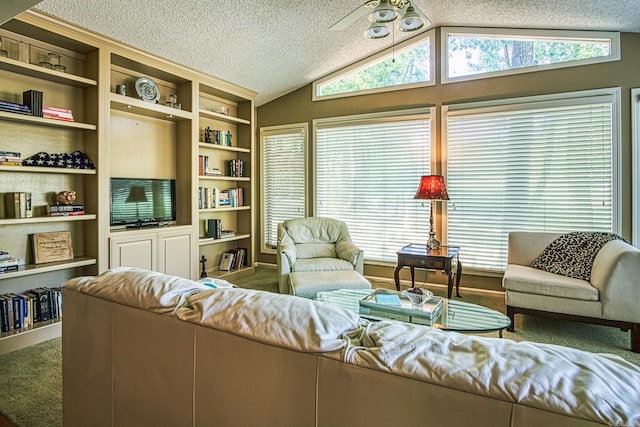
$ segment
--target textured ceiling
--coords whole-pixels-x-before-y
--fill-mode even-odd
[[[392,36],[379,40],[368,40],[362,35],[369,22],[364,16],[342,31],[327,31],[330,26],[362,4],[364,0],[330,0],[320,1],[278,0],[180,0],[45,0],[35,6],[39,10],[120,41],[257,92],[256,105],[261,105],[343,67],[392,45]],[[640,32],[640,0],[413,0],[413,4],[425,13],[435,26],[470,26],[594,30]],[[408,35],[395,31],[395,42],[407,39]]]

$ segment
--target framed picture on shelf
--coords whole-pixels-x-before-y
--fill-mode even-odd
[[[55,232],[38,233],[32,234],[33,251],[34,263],[38,264],[59,261],[70,260],[74,258],[70,231]]]
[[[226,252],[222,254],[221,261],[219,265],[219,270],[230,271],[232,268],[234,258],[234,254],[227,252]]]

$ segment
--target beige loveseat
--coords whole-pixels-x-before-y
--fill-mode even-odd
[[[631,351],[640,353],[640,250],[621,240],[614,240],[604,244],[593,260],[589,281],[566,276],[531,267],[542,251],[559,237],[562,233],[524,232],[510,232],[508,244],[508,262],[503,279],[507,312],[512,321],[509,330],[513,331],[515,314],[521,313],[535,315],[540,315],[618,327],[627,330],[631,329]]]
[[[562,347],[471,336],[393,321],[368,323],[352,312],[309,299],[245,289],[213,289],[194,281],[131,268],[118,268],[98,276],[72,279],[64,285],[63,360],[64,426],[190,426],[251,427],[422,426],[551,426],[636,425],[640,420],[640,369],[616,356],[596,355]]]

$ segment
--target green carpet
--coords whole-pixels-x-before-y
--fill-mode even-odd
[[[61,340],[57,338],[37,345],[0,356],[0,412],[19,427],[62,426]],[[562,345],[595,352],[616,354],[635,364],[640,366],[640,355],[629,351],[630,333],[614,328],[529,316],[517,315],[516,320],[516,332],[504,331],[504,338],[519,341],[531,341]],[[275,270],[268,268],[257,268],[254,275],[233,281],[240,287],[277,292],[277,279]],[[483,305],[505,313],[504,297],[501,293],[480,292],[466,289],[461,289],[462,301]],[[391,280],[371,280],[374,288],[394,288]],[[439,286],[427,286],[437,295],[444,296],[447,289]],[[497,336],[496,332],[486,336]]]

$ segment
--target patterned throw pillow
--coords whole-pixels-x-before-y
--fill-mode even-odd
[[[565,276],[589,281],[590,279],[593,262],[597,254],[604,245],[610,241],[619,239],[624,240],[616,234],[603,232],[573,232],[562,235],[546,247],[543,251],[533,262],[531,266],[534,268]]]

